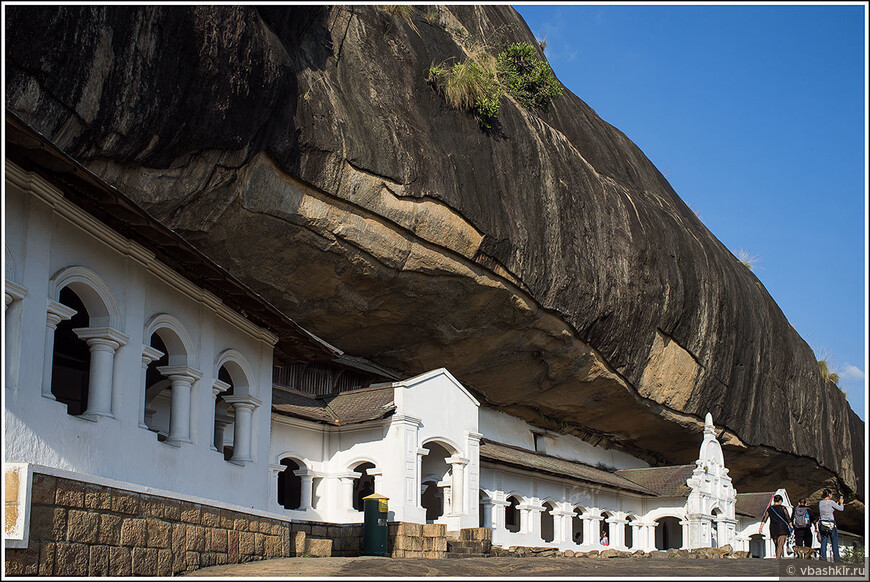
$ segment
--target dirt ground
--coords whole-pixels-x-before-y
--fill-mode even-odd
[[[594,558],[521,558],[503,557],[447,559],[355,557],[351,558],[282,558],[240,564],[210,567],[190,572],[186,576],[299,577],[418,577],[433,576],[456,577],[602,577],[616,576],[625,577],[672,577],[676,576],[697,577],[774,577],[780,575],[780,565],[774,559],[689,559],[677,558],[661,559],[639,558],[606,559]],[[819,566],[822,562],[787,560],[789,564],[808,564]]]

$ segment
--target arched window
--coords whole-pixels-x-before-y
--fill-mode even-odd
[[[663,517],[656,520],[655,535],[655,542],[656,548],[660,550],[675,549],[681,548],[683,544],[682,535],[682,529],[679,518],[674,517]]]
[[[219,414],[224,414],[224,410],[219,407],[223,404],[227,405],[226,413],[232,413],[232,448],[227,447],[223,449],[232,455],[226,458],[233,463],[240,464],[252,461],[254,427],[256,419],[255,412],[261,401],[254,396],[255,378],[247,361],[241,353],[231,348],[220,353],[215,363],[218,380],[215,384],[215,430],[219,432],[218,422],[225,422],[226,416],[220,418]],[[224,426],[224,432],[229,433]]]
[[[515,496],[509,496],[506,501],[509,503],[505,507],[505,526],[508,531],[516,533],[520,531],[520,513],[518,509],[519,501]]]
[[[54,343],[52,357],[51,382],[51,393],[57,401],[66,404],[68,415],[82,415],[87,409],[91,354],[87,343],[75,333],[74,329],[89,327],[89,314],[80,297],[69,287],[64,287],[59,294],[59,302],[76,311],[72,318],[59,323],[54,333]]]
[[[157,433],[158,440],[174,446],[192,442],[190,435],[192,386],[203,374],[190,366],[193,359],[193,344],[188,333],[177,319],[167,314],[157,314],[149,319],[145,328],[145,335],[148,339],[152,354],[161,354],[147,364],[145,375],[143,421],[147,428]]]
[[[228,415],[230,406],[225,399],[226,396],[231,396],[235,394],[233,381],[231,375],[225,366],[220,366],[218,373],[218,380],[226,386],[225,390],[217,395],[215,399],[215,418],[214,433],[213,437],[216,450],[223,455],[225,460],[230,460],[233,455],[233,430],[226,430],[233,425],[233,419]]]
[[[364,462],[353,468],[354,472],[361,473],[360,477],[353,480],[353,508],[361,513],[364,509],[363,499],[371,494],[375,493],[375,480],[373,475],[369,475],[365,472],[369,469],[375,469],[375,464],[368,462]]]
[[[581,545],[583,542],[583,518],[582,520],[583,510],[580,508],[574,508],[574,512],[572,518],[572,540],[577,545]]]
[[[144,422],[148,429],[157,434],[157,439],[162,442],[168,437],[171,402],[171,382],[159,372],[158,368],[168,366],[168,349],[158,333],[154,333],[149,339],[149,346],[163,354],[157,359],[152,361],[147,365],[145,375],[145,393]]]
[[[555,510],[555,504],[548,501],[543,504],[544,509],[541,513],[541,536],[544,542],[552,542],[554,539],[554,517],[551,513],[551,511]]]
[[[278,477],[277,498],[278,504],[289,510],[299,509],[301,502],[302,479],[293,472],[301,468],[297,462],[289,458],[284,458],[279,463],[287,468],[278,473]]]

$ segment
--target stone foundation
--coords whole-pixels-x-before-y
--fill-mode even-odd
[[[360,554],[362,547],[362,525],[336,525],[307,522],[291,522],[261,517],[206,505],[139,493],[34,472],[31,499],[29,543],[27,549],[6,549],[5,575],[90,576],[170,576],[202,567],[298,555],[325,556],[351,556]]]
[[[447,547],[446,526],[442,524],[416,524],[404,522],[394,522],[388,524],[388,554],[394,558],[444,558],[447,554]]]
[[[26,549],[6,548],[5,575],[78,576],[169,576],[204,567],[281,557],[359,556],[363,549],[363,526],[359,524],[329,524],[318,522],[284,521],[166,497],[141,493],[34,472],[31,492],[29,544]],[[442,558],[447,556],[446,526],[440,524],[417,524],[394,522],[388,525],[388,553],[393,558],[409,557]],[[12,497],[7,486],[7,501]]]

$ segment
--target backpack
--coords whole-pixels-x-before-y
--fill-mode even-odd
[[[805,528],[809,526],[809,508],[805,507],[796,507],[794,510],[793,519],[794,527],[799,528]]]

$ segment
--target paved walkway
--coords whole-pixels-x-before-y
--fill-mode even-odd
[[[210,567],[190,572],[187,576],[300,577],[413,577],[436,576],[461,577],[519,577],[648,576],[671,577],[675,576],[710,577],[774,577],[780,575],[777,561],[770,559],[690,559],[676,558],[662,559],[640,558],[604,559],[596,558],[519,558],[505,557],[446,559],[356,557],[352,558],[283,558],[232,565]],[[808,562],[789,560],[791,564],[805,563],[819,566],[820,562]]]

